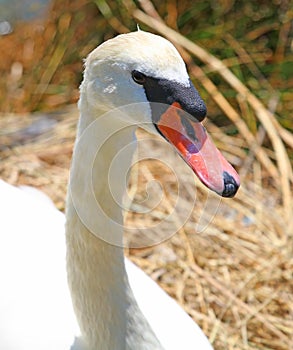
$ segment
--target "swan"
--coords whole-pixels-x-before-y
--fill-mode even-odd
[[[80,117],[72,161],[65,216],[46,200],[29,192],[0,181],[0,276],[1,280],[0,297],[0,348],[7,350],[82,350],[119,350],[194,349],[207,350],[213,348],[201,330],[179,305],[152,281],[145,273],[124,257],[123,248],[123,198],[126,187],[126,179],[136,147],[135,130],[140,126],[168,141],[208,188],[225,197],[233,197],[239,186],[239,178],[236,172],[214,146],[201,123],[206,113],[206,107],[199,94],[190,81],[183,60],[173,45],[162,37],[139,30],[135,32],[120,35],[103,43],[90,53],[85,62],[84,78],[80,88],[80,98],[79,103]]]

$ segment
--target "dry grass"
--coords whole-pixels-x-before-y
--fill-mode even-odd
[[[184,178],[184,185],[181,193],[183,204],[169,222],[170,232],[177,226],[184,213],[192,204],[191,189],[197,185],[195,206],[187,222],[167,241],[157,246],[145,249],[130,249],[126,253],[182,305],[208,335],[216,350],[237,349],[263,349],[285,350],[293,348],[293,275],[292,158],[293,136],[280,125],[274,114],[274,94],[272,94],[272,104],[268,107],[219,60],[166,26],[150,2],[140,1],[142,12],[129,2],[128,9],[135,18],[175,43],[187,62],[191,75],[205,92],[207,101],[220,110],[230,121],[230,125],[221,127],[210,121],[205,122],[208,130],[219,147],[240,173],[242,185],[236,198],[219,201],[215,196],[208,196],[207,192],[190,174],[184,164],[175,159],[176,168]],[[70,106],[64,112],[47,115],[46,125],[52,125],[40,135],[26,128],[44,120],[44,114],[38,117],[30,115],[3,115],[0,119],[0,176],[9,183],[32,185],[46,192],[54,201],[59,209],[63,210],[71,155],[78,115],[75,107]],[[158,160],[144,160],[135,170],[139,176],[137,181],[131,178],[129,194],[132,198],[132,208],[137,208],[145,196],[146,184],[155,179],[161,183],[164,195],[162,202],[147,217],[130,212],[126,217],[127,225],[152,225],[172,210],[178,187],[174,173]],[[230,86],[236,96],[232,104],[215,85],[210,76],[211,71]],[[146,142],[148,152],[156,158],[166,159],[166,149]],[[125,27],[117,19],[109,23],[118,31],[126,31]],[[204,64],[201,69],[193,63],[195,58]],[[248,65],[254,60],[247,54],[245,59]],[[231,124],[238,132],[229,135]],[[139,139],[147,137],[143,131],[138,132]],[[206,225],[205,230],[197,232],[196,228]],[[255,129],[251,127],[251,120],[256,120]],[[49,81],[51,77],[45,75],[44,80]],[[242,50],[234,43],[236,50]],[[208,203],[204,211],[203,203]],[[174,157],[170,154],[170,163]]]
[[[283,209],[281,192],[273,186],[271,177],[265,171],[257,159],[253,158],[249,169],[245,169],[240,192],[234,200],[222,200],[213,221],[209,221],[214,209],[219,203],[214,196],[207,198],[207,192],[198,184],[197,199],[194,209],[186,224],[173,236],[167,241],[155,247],[144,249],[133,249],[128,252],[132,260],[140,266],[180,303],[201,326],[210,338],[216,349],[289,349],[293,328],[292,311],[292,218],[286,218],[286,213]],[[8,116],[0,119],[2,149],[0,167],[1,178],[13,184],[25,184],[34,186],[46,192],[55,202],[58,208],[63,210],[68,174],[78,112],[72,107],[62,114],[53,115],[58,121],[52,129],[33,139],[23,139],[26,126],[36,122],[36,117]],[[142,223],[150,226],[169,211],[176,196],[176,179],[170,170],[157,160],[140,162],[139,170],[139,183],[132,183],[135,188],[134,205],[145,195],[145,184],[154,178],[163,184],[165,196],[160,206],[155,208],[149,215],[143,217],[131,213],[127,215],[127,224],[134,226]],[[194,178],[186,172],[186,165],[175,159],[174,164],[179,171],[186,175],[182,195],[186,197],[186,207],[179,208],[178,216],[173,216],[168,228],[173,232],[176,220],[180,220],[180,211],[189,209],[192,204],[189,197],[190,188],[194,187]],[[225,144],[231,145],[225,154],[242,172],[241,163],[245,163],[245,153],[241,151],[242,139],[238,137],[225,136]],[[151,148],[147,142],[149,155],[166,160],[166,149]],[[208,122],[208,128],[219,145],[223,144],[222,133],[212,124]],[[196,232],[199,212],[205,216],[208,224],[204,231]],[[208,203],[208,208],[203,212],[201,203]],[[138,135],[141,139],[147,136],[141,130]],[[274,179],[275,183],[281,179]]]

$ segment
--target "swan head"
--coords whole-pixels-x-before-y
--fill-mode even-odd
[[[159,134],[174,146],[179,154],[208,188],[225,197],[233,197],[239,188],[239,177],[234,169],[219,152],[210,139],[201,123],[207,112],[205,104],[189,78],[184,61],[174,46],[167,40],[157,35],[139,30],[140,31],[120,35],[103,43],[90,53],[85,62],[84,80],[81,86],[81,97],[80,104],[85,100],[92,112],[97,111],[97,116],[103,112],[127,106],[127,118],[152,132]]]

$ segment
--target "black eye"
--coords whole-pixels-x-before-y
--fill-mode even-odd
[[[132,70],[132,77],[134,81],[138,84],[142,85],[144,84],[146,80],[146,76],[142,73],[138,71],[134,70],[133,72]]]

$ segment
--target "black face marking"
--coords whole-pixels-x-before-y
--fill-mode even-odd
[[[235,180],[228,172],[224,171],[223,174],[224,185],[224,189],[222,193],[220,194],[224,197],[233,197],[236,193],[239,187]]]
[[[206,115],[207,110],[204,102],[190,80],[189,81],[190,86],[185,86],[175,81],[171,81],[166,79],[161,79],[149,77],[141,73],[137,71],[133,71],[132,74],[133,79],[135,80],[134,76],[137,72],[143,75],[144,82],[140,84],[144,87],[147,98],[151,105],[153,116],[153,123],[158,122],[161,116],[171,104],[175,102],[179,103],[183,110],[197,121],[202,121]]]

